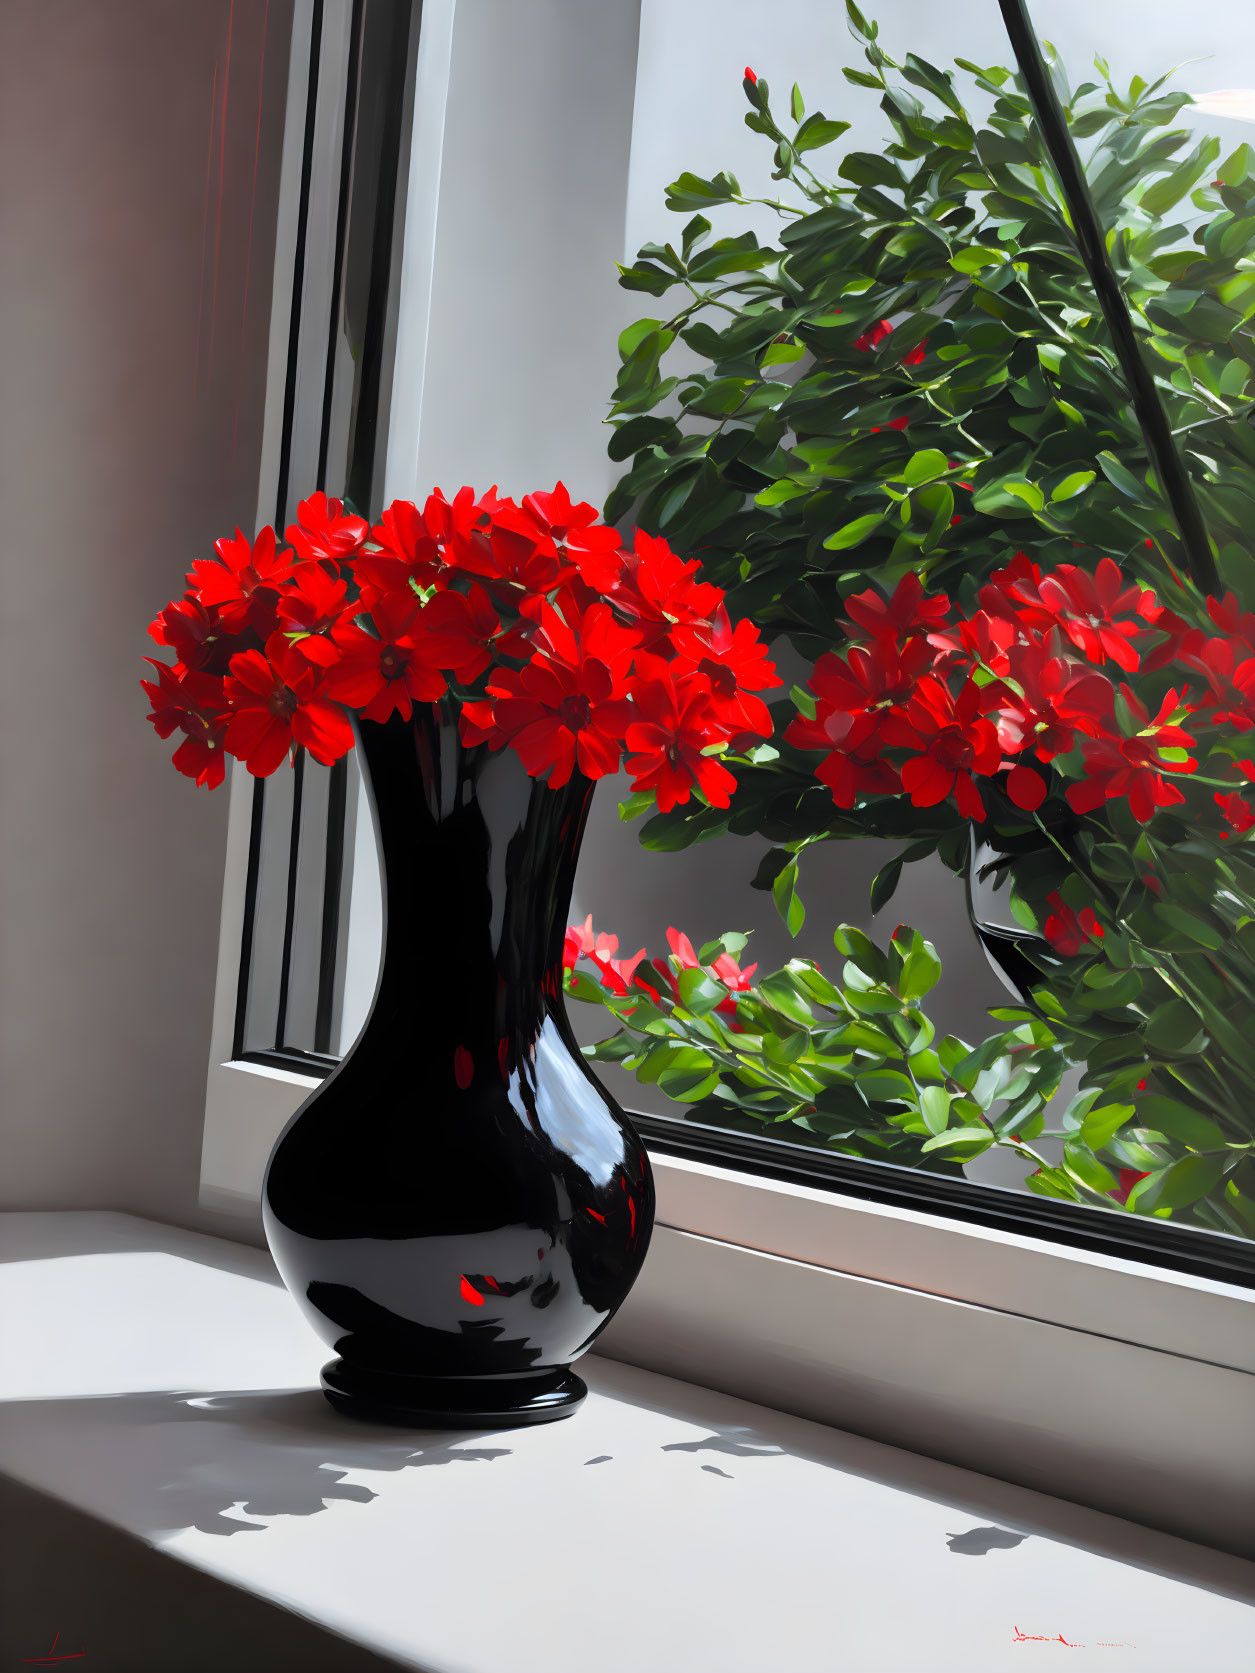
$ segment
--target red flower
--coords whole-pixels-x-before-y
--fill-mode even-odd
[[[1241,611],[1235,596],[1232,592],[1227,592],[1222,599],[1208,598],[1207,603],[1208,613],[1214,623],[1226,637],[1240,639],[1255,655],[1255,614]]]
[[[968,660],[998,676],[1006,676],[1010,673],[1012,647],[1018,643],[1018,625],[1012,620],[980,609],[972,619],[958,622],[958,641],[963,650],[954,649],[945,660],[947,666],[964,666],[964,650]],[[954,644],[952,633],[944,635],[933,634],[929,636],[931,643],[939,646]]]
[[[1255,807],[1236,791],[1227,796],[1217,791],[1212,799],[1220,807],[1225,819],[1235,832],[1244,833],[1255,826]]]
[[[837,806],[852,807],[859,793],[896,793],[901,787],[897,771],[881,758],[880,724],[885,712],[894,704],[905,702],[933,661],[925,641],[910,637],[899,645],[884,637],[866,646],[852,646],[844,660],[831,651],[820,658],[808,683],[817,701],[814,721],[799,714],[785,731],[785,741],[801,749],[822,749],[830,752],[816,770],[816,777],[829,786]]]
[[[1210,638],[1182,649],[1180,660],[1201,674],[1207,683],[1211,701],[1203,699],[1195,706],[1201,710],[1210,710],[1206,718],[1214,725],[1227,725],[1238,731],[1255,729],[1255,655],[1243,641],[1226,638]]]
[[[621,541],[617,531],[599,523],[597,509],[586,503],[573,504],[564,485],[559,481],[552,493],[536,493],[526,496],[522,502],[523,509],[531,515],[541,533],[554,542],[563,545],[577,566],[584,581],[599,592],[608,592],[618,580],[622,572]]]
[[[1133,737],[1106,737],[1082,742],[1087,778],[1067,788],[1067,800],[1076,813],[1090,812],[1107,800],[1127,795],[1134,818],[1145,825],[1159,808],[1184,802],[1183,792],[1163,776],[1165,772],[1179,774],[1194,772],[1198,762],[1183,753],[1196,741],[1181,728],[1167,721],[1181,704],[1177,691],[1168,691],[1154,719],[1127,685],[1120,688],[1130,711],[1140,725]]]
[[[1052,948],[1066,957],[1074,957],[1088,941],[1104,939],[1105,931],[1091,908],[1083,908],[1078,915],[1063,899],[1057,890],[1047,895],[1047,904],[1054,909],[1046,917],[1043,927],[1043,935]]]
[[[736,778],[713,756],[702,752],[719,737],[711,712],[711,692],[705,681],[695,676],[673,680],[649,680],[639,683],[633,694],[639,719],[626,730],[627,770],[634,775],[634,790],[654,790],[660,812],[688,801],[695,786],[713,807],[728,807]]]
[[[733,628],[724,605],[719,606],[712,624],[703,627],[677,626],[672,632],[672,644],[680,666],[678,672],[696,671],[708,681],[711,689],[711,709],[721,727],[732,737],[748,734],[759,737],[769,737],[773,726],[766,704],[749,693],[783,685],[755,626],[744,618]]]
[[[1022,626],[1045,633],[1057,624],[1054,612],[1043,603],[1039,590],[1043,571],[1022,552],[1017,550],[1011,563],[1003,569],[993,572],[987,585],[980,590],[979,599],[981,607],[991,615],[1006,617]],[[950,461],[951,469],[958,468],[958,461]]]
[[[667,940],[673,957],[681,970],[701,968],[700,963],[689,937],[672,926],[667,929]]]
[[[223,781],[225,770],[223,706],[223,678],[201,672],[175,670],[168,665],[145,658],[157,672],[157,682],[140,681],[153,706],[148,718],[161,738],[166,739],[178,728],[185,736],[171,759],[179,772],[212,790]]]
[[[437,593],[423,609],[421,619],[427,659],[436,667],[450,669],[461,684],[469,684],[492,663],[494,638],[500,630],[501,623],[485,591],[473,582],[465,594],[451,589]]]
[[[1131,618],[1143,601],[1143,589],[1135,585],[1125,587],[1118,568],[1112,559],[1103,557],[1093,575],[1073,565],[1063,565],[1042,579],[1038,590],[1043,605],[1053,613],[1058,626],[1087,659],[1097,664],[1108,658],[1128,673],[1137,670],[1140,659],[1129,641],[1144,629],[1141,620]]]
[[[298,507],[297,521],[286,529],[284,536],[304,561],[337,563],[361,547],[370,532],[369,524],[362,518],[345,514],[342,501],[319,491],[302,501]]]
[[[602,777],[618,769],[625,734],[634,713],[623,692],[623,657],[611,634],[617,628],[604,605],[589,611],[578,636],[546,606],[541,622],[546,643],[566,653],[569,660],[538,653],[521,673],[505,669],[487,686],[492,702],[463,706],[463,737],[469,744],[485,740],[492,749],[508,744],[515,749],[530,776],[536,777],[548,771],[551,788],[564,787],[576,767],[590,780]],[[595,653],[605,648],[608,661]]]
[[[590,912],[582,925],[571,924],[567,930],[564,945],[563,963],[568,968],[574,968],[579,956],[598,956],[607,958],[616,952],[619,944],[617,936],[603,933],[599,935],[593,928],[592,914]]]
[[[478,525],[452,532],[445,548],[445,559],[451,569],[484,578],[488,582],[543,597],[577,572],[547,534],[541,532],[532,516],[508,504],[499,509],[493,520],[485,528]]]
[[[330,632],[344,614],[348,590],[347,582],[333,577],[319,565],[307,564],[301,566],[279,599],[278,614],[283,632],[289,634],[318,635]]]
[[[674,626],[710,624],[724,597],[718,587],[699,581],[700,565],[696,560],[682,561],[662,539],[636,531],[633,553],[626,554],[622,580],[611,596],[616,607],[640,633],[643,647],[648,651],[663,646]]]
[[[645,958],[646,949],[642,947],[631,958],[619,958],[604,954],[594,953],[591,957],[601,979],[601,985],[614,995],[621,997],[626,996],[632,987],[645,984],[638,983],[636,975],[637,967]],[[614,943],[617,948],[617,937],[609,937]]]
[[[857,350],[864,352],[869,352],[885,337],[891,333],[894,328],[892,322],[882,318],[853,340],[853,347]]]
[[[748,81],[752,84],[756,85],[758,79],[755,73],[751,67],[746,66],[744,70],[744,79]]]
[[[617,935],[595,933],[590,913],[582,925],[570,925],[567,931],[564,946],[563,962],[566,968],[573,969],[580,955],[588,957],[597,969],[603,987],[617,996],[625,996],[636,983],[636,968],[646,956],[643,946],[632,958],[615,958],[619,944]]]
[[[913,367],[922,364],[925,359],[929,339],[925,337],[916,348],[904,355],[901,365]]]
[[[1113,692],[1107,678],[1066,658],[1052,656],[1042,642],[1038,641],[1025,645],[1014,645],[1008,653],[1006,670],[998,688],[999,742],[1006,753],[1013,754],[1031,748],[1046,762],[1073,749],[1077,730],[1095,738],[1103,735],[1110,721]]]
[[[238,527],[234,539],[223,538],[214,542],[218,560],[197,560],[187,578],[203,606],[217,608],[221,625],[230,633],[239,633],[249,626],[265,640],[273,632],[277,623],[276,609],[279,591],[291,572],[291,555],[285,550],[276,550],[275,530],[268,526],[261,530],[252,544]]]
[[[949,616],[951,603],[945,596],[924,600],[923,585],[918,575],[912,572],[899,582],[888,603],[878,591],[870,589],[846,599],[847,625],[855,638],[870,634],[873,638],[897,641],[912,635],[925,636],[936,631]]]
[[[943,683],[931,675],[921,680],[904,709],[891,712],[881,725],[884,742],[916,751],[900,768],[901,783],[915,807],[935,806],[953,794],[958,810],[968,819],[984,819],[985,809],[974,775],[989,776],[1000,768],[1002,755],[995,727],[982,711],[991,699],[969,680],[955,699]]]
[[[230,655],[243,647],[222,631],[217,607],[205,607],[193,593],[171,602],[148,627],[149,634],[158,643],[175,651],[176,669],[201,670],[223,674]]]
[[[757,962],[741,969],[733,956],[725,952],[719,955],[710,967],[712,974],[732,992],[750,991],[752,978],[758,967]]]
[[[416,597],[436,582],[441,572],[440,549],[429,532],[422,515],[412,502],[396,501],[384,511],[380,522],[370,533],[381,550],[377,553],[360,551],[353,563],[353,573],[361,591],[363,602],[368,609],[380,597]]]
[[[328,764],[347,753],[353,744],[353,730],[342,708],[326,698],[317,672],[298,647],[292,644],[279,632],[266,642],[265,654],[250,650],[232,657],[230,674],[225,681],[225,695],[229,706],[224,746],[257,777],[271,774],[294,745],[304,746],[319,763]]]
[[[334,648],[339,654],[327,673],[327,695],[359,712],[366,719],[383,722],[396,712],[405,720],[411,719],[413,702],[437,702],[446,689],[446,680],[434,665],[418,620],[419,603],[416,597],[407,602],[394,595],[376,602],[370,613],[378,638],[350,623],[342,624],[333,635]]]

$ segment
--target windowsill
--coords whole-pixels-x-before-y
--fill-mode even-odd
[[[1255,1452],[1250,1443],[1255,1374],[1255,1290],[1000,1229],[654,1151],[659,1212],[650,1256],[630,1299],[599,1344],[599,1353],[1003,1479],[1247,1557],[1255,1555]],[[202,1204],[256,1222],[265,1161],[284,1123],[317,1080],[251,1063],[224,1062],[211,1068],[202,1165]]]
[[[1252,1564],[1093,1511],[596,1355],[581,1362],[592,1391],[584,1409],[566,1422],[491,1435],[413,1433],[336,1419],[316,1391],[325,1350],[304,1324],[264,1253],[119,1214],[8,1214],[0,1275],[6,1338],[0,1475],[211,1578],[228,1615],[233,1594],[262,1599],[326,1632],[334,1666],[353,1667],[344,1639],[392,1665],[443,1673],[584,1673],[591,1656],[601,1673],[749,1673],[809,1667],[1002,1673],[1018,1655],[1064,1655],[1059,1638],[1151,1673],[1206,1663],[1210,1673],[1245,1666],[1250,1621],[1234,1598],[1255,1595]],[[30,1599],[21,1609],[39,1655],[63,1622],[35,1620]],[[976,1527],[1026,1536],[975,1556]],[[101,1659],[125,1666],[125,1646],[96,1645]]]

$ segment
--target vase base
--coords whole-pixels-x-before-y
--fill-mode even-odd
[[[347,1365],[338,1358],[324,1367],[320,1378],[325,1398],[337,1411],[362,1420],[414,1428],[497,1429],[553,1421],[571,1415],[583,1402],[588,1392],[584,1381],[567,1368],[506,1376],[454,1377],[409,1376]]]

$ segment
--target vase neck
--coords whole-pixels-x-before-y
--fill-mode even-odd
[[[593,786],[580,775],[556,792],[527,775],[515,751],[463,746],[456,720],[425,704],[416,707],[411,721],[358,722],[359,754],[374,819],[384,900],[384,956],[376,1007],[382,1001],[414,1008],[416,1022],[438,1027],[440,1020],[487,1012],[498,1031],[537,1028],[548,1005],[561,998],[562,949],[577,859]]]

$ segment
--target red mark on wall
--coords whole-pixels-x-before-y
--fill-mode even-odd
[[[219,124],[218,182],[212,269],[211,314],[209,336],[208,356],[212,364],[216,319],[220,244],[225,178],[225,130],[228,106],[233,28],[234,0],[230,0],[228,12],[222,97]]]
[[[196,345],[194,367],[194,393],[199,393],[199,370],[203,321],[204,283],[207,247],[207,236],[213,156],[213,144],[216,130],[217,110],[217,85],[218,67],[215,61],[211,92],[211,109],[203,211],[200,271],[200,286],[197,310]]]
[[[64,1652],[56,1655],[56,1648],[60,1635],[59,1631],[54,1638],[51,1649],[46,1655],[27,1658],[23,1658],[23,1664],[35,1664],[44,1665],[71,1659],[78,1659],[85,1656],[85,1650],[81,1649],[76,1652]]]

